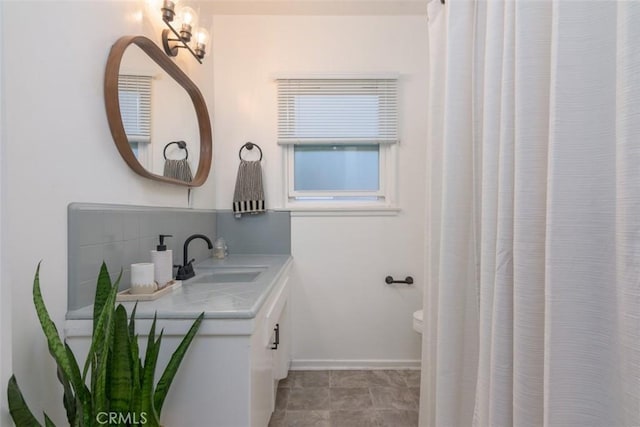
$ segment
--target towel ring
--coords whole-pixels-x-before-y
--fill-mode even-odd
[[[260,157],[258,161],[261,161],[263,156],[261,148],[258,145],[251,142],[247,142],[240,148],[239,152],[239,156],[240,160],[244,160],[242,157],[242,150],[246,148],[247,150],[251,150],[255,147],[257,148],[260,154]]]
[[[177,144],[179,148],[184,150],[186,154],[185,160],[188,159],[188,151],[186,147],[186,142],[184,141],[175,141],[168,143],[164,148],[163,153],[164,159],[167,160],[166,151],[169,146],[173,144]]]

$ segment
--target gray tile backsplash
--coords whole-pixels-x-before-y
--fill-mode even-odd
[[[237,254],[291,254],[291,240],[290,211],[269,211],[263,214],[251,215],[244,215],[240,218],[236,218],[231,210],[218,210],[216,216],[218,237],[223,237],[227,243],[230,253]]]
[[[174,265],[183,264],[183,244],[187,237],[196,233],[204,234],[213,240],[224,236],[231,254],[291,254],[290,213],[269,211],[259,215],[244,215],[238,220],[231,211],[198,210],[190,209],[100,204],[72,203],[68,206],[68,310],[78,309],[93,303],[97,275],[104,259],[114,281],[122,268],[121,290],[128,288],[130,281],[130,264],[151,261],[150,251],[158,245],[158,234],[170,234],[174,236],[164,240],[168,249],[172,249]],[[189,246],[189,257],[200,261],[213,255],[204,241],[194,240]]]
[[[165,240],[168,249],[173,250],[173,264],[182,264],[183,244],[188,236],[195,233],[205,234],[213,240],[216,235],[216,212],[212,210],[202,210],[116,205],[71,203],[68,208],[68,309],[73,310],[91,304],[94,298],[96,279],[103,259],[114,281],[122,268],[123,275],[119,287],[124,289],[129,287],[130,277],[130,264],[151,261],[150,251],[156,247],[159,234],[170,234],[174,236]],[[200,261],[212,255],[204,242],[194,241],[189,248],[190,257]]]

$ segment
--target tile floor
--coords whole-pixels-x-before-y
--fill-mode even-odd
[[[418,411],[420,386],[420,370],[345,370],[343,371],[290,371],[288,377],[279,382],[275,410],[268,427],[414,427],[418,425]]]

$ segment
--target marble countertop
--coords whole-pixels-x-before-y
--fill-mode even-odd
[[[139,301],[136,313],[136,319],[151,319],[157,311],[157,319],[192,319],[204,312],[205,318],[216,319],[251,319],[255,317],[267,298],[270,292],[292,261],[292,257],[288,255],[231,255],[224,259],[208,259],[195,266],[196,278],[184,281],[180,287],[153,301]],[[198,275],[208,267],[235,267],[239,268],[256,267],[267,267],[253,282],[210,283],[206,284],[197,283]],[[93,313],[93,304],[80,309],[67,312],[67,320],[85,320],[92,319]],[[132,310],[135,302],[122,302],[129,314]]]

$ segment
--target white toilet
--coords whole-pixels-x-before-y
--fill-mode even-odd
[[[423,326],[423,310],[418,310],[413,313],[413,329],[417,332],[421,334],[422,334]]]

